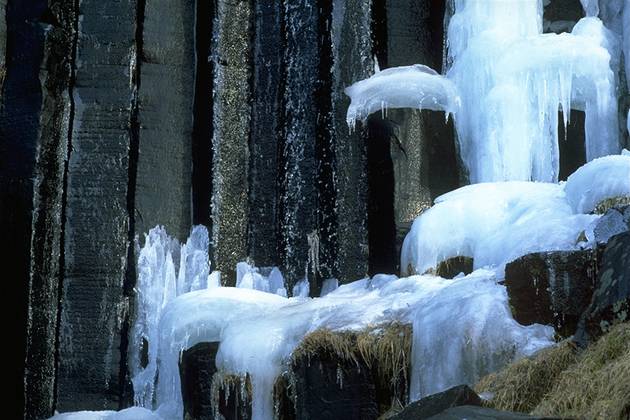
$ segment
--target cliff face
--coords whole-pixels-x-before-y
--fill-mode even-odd
[[[8,246],[1,256],[10,293],[19,308],[12,325],[17,342],[16,356],[10,363],[10,378],[16,386],[16,417],[42,418],[57,410],[116,409],[131,404],[126,358],[135,280],[136,240],[158,223],[183,241],[193,223],[206,225],[212,233],[211,269],[222,271],[224,285],[235,284],[235,263],[250,258],[258,266],[280,266],[290,287],[307,276],[314,296],[328,277],[347,282],[374,272],[395,272],[399,261],[395,237],[400,244],[412,221],[437,195],[457,187],[464,177],[457,162],[453,130],[441,114],[398,111],[370,118],[369,123],[350,132],[344,121],[348,100],[342,90],[353,82],[373,74],[375,56],[381,68],[418,63],[442,68],[445,1],[413,0],[277,0],[157,0],[0,0],[0,235]]]

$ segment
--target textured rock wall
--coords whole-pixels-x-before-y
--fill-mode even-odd
[[[252,3],[248,1],[237,1],[219,0],[217,4],[214,62],[215,67],[214,96],[213,179],[212,207],[214,259],[213,269],[222,271],[222,282],[227,285],[235,285],[235,267],[237,262],[242,261],[247,257],[248,183],[249,136],[251,115],[250,102],[251,98],[250,83],[251,72],[249,32],[252,24]]]
[[[367,149],[365,127],[357,127],[357,130],[350,131],[346,122],[346,112],[349,105],[349,99],[344,92],[345,87],[372,74],[374,65],[372,53],[371,30],[371,6],[369,2],[358,0],[338,0],[333,2],[332,39],[334,65],[332,101],[333,127],[336,162],[336,181],[337,253],[338,277],[343,282],[360,278],[368,272],[367,193]]]
[[[222,270],[224,283],[233,285],[235,264],[250,257],[259,266],[281,265],[290,286],[308,275],[313,296],[318,294],[322,281],[335,276],[341,283],[358,279],[367,273],[370,245],[383,240],[368,231],[368,207],[387,195],[369,190],[366,126],[350,132],[344,120],[348,100],[343,91],[346,86],[371,74],[373,68],[374,12],[371,2],[352,0],[217,1],[75,0],[0,0],[0,204],[0,227],[4,238],[15,238],[2,258],[21,308],[15,323],[16,336],[21,338],[11,377],[27,389],[16,388],[20,418],[25,395],[27,418],[47,417],[54,410],[118,408],[130,404],[126,361],[128,328],[132,321],[135,278],[135,240],[159,223],[183,240],[193,222],[206,224],[212,230],[212,268]],[[398,139],[388,130],[378,155],[395,155],[397,184],[379,186],[395,192],[398,227],[431,195],[431,188],[422,177],[428,170],[426,141],[413,143],[411,133],[426,135],[426,124],[414,117],[413,124],[401,121]],[[386,41],[392,65],[423,61],[415,46],[427,49],[431,38],[407,39],[428,21],[416,11],[426,9],[428,1],[378,5],[396,31]],[[393,212],[371,223],[394,226]]]
[[[75,110],[69,161],[65,229],[65,261],[59,337],[58,409],[62,411],[84,409],[118,409],[121,390],[121,335],[126,308],[123,290],[128,264],[135,264],[127,260],[130,222],[129,198],[133,191],[128,182],[136,164],[129,159],[137,145],[137,132],[133,128],[137,123],[138,44],[137,16],[142,14],[143,4],[134,1],[104,2],[97,0],[82,0],[79,24],[75,84],[73,95]]]

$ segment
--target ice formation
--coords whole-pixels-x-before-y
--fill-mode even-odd
[[[178,297],[165,307],[160,323],[160,370],[157,379],[157,413],[166,418],[180,417],[183,409],[180,390],[178,361],[181,351],[197,343],[220,341],[216,364],[220,371],[240,375],[249,374],[252,382],[254,420],[273,418],[273,384],[286,366],[292,352],[306,334],[320,328],[335,330],[359,330],[371,326],[398,320],[414,325],[413,346],[412,395],[414,399],[459,383],[472,383],[482,375],[516,358],[552,344],[553,328],[538,325],[522,327],[511,318],[505,288],[497,283],[493,272],[481,270],[466,277],[448,280],[433,276],[415,276],[398,279],[394,276],[381,276],[373,281],[366,279],[343,285],[321,298],[287,298],[254,290],[224,287],[192,292]],[[463,316],[453,317],[454,312]]]
[[[557,184],[549,183],[517,182],[483,183],[466,186],[437,198],[436,204],[415,220],[409,233],[404,241],[401,256],[401,268],[409,274],[422,273],[436,268],[438,263],[457,256],[467,256],[473,258],[475,268],[483,267],[496,269],[498,276],[502,276],[505,264],[523,255],[534,252],[557,250],[570,250],[592,245],[592,226],[599,216],[589,214],[599,202],[608,198],[630,195],[630,155],[615,155],[597,159],[586,164],[571,175],[566,183]],[[577,242],[582,232],[586,232],[586,242]]]
[[[165,229],[158,226],[150,231],[145,237],[145,242],[138,255],[135,316],[136,319],[132,329],[129,361],[134,391],[134,400],[137,405],[144,407],[151,407],[154,390],[154,379],[157,374],[159,321],[164,307],[177,296],[195,290],[216,286],[209,273],[210,269],[208,254],[209,241],[207,229],[202,226],[194,227],[186,243],[182,245],[175,239],[169,237]],[[148,364],[143,368],[141,362],[142,347],[148,343]]]
[[[556,182],[559,169],[558,134],[558,111],[562,109],[565,127],[572,109],[586,111],[585,123],[587,160],[619,152],[615,67],[618,63],[618,42],[615,35],[596,17],[587,17],[578,22],[571,33],[555,34],[542,34],[542,3],[537,0],[509,1],[455,0],[455,11],[448,29],[449,62],[453,63],[445,78],[423,66],[416,70],[414,66],[387,69],[351,86],[347,92],[352,99],[347,121],[352,125],[357,118],[364,119],[368,113],[389,107],[430,108],[454,113],[461,157],[467,167],[471,183],[511,180]],[[595,10],[592,3],[587,8]]]
[[[236,271],[237,276],[236,283],[236,288],[243,288],[252,289],[287,297],[287,291],[285,287],[284,277],[278,267],[259,268],[254,266],[248,262],[241,262],[237,264]]]
[[[401,108],[412,108],[444,111],[448,114],[455,113],[459,107],[459,96],[454,83],[425,65],[414,65],[387,69],[376,73],[368,79],[357,82],[346,89],[346,94],[352,99],[347,114],[347,122],[351,127],[355,125],[356,120],[365,120],[369,114],[379,111],[384,112],[388,109]]]
[[[622,155],[613,155],[597,159],[576,170],[568,179],[564,187],[569,202],[574,212],[581,213],[587,213],[592,212],[597,204],[608,198],[630,196],[630,155],[625,150]]]

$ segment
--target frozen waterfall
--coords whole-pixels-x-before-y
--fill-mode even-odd
[[[448,55],[452,65],[444,78],[423,66],[387,69],[349,87],[346,91],[353,101],[347,113],[349,124],[381,109],[400,107],[439,110],[454,114],[461,158],[467,167],[471,183],[513,180],[555,182],[559,174],[558,114],[561,109],[566,128],[572,108],[586,113],[585,131],[587,161],[619,152],[616,70],[619,64],[620,39],[596,17],[588,17],[579,21],[571,33],[542,34],[542,3],[537,0],[509,1],[457,0],[448,30]],[[594,9],[597,3],[587,2],[588,10]]]

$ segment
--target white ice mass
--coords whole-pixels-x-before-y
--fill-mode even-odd
[[[598,17],[587,17],[578,22],[571,33],[542,34],[542,3],[537,0],[455,0],[455,12],[448,27],[448,55],[452,64],[445,77],[422,66],[417,70],[412,66],[387,69],[346,89],[352,101],[348,114],[348,121],[352,126],[356,119],[365,119],[368,114],[389,106],[439,110],[454,114],[460,154],[467,168],[471,183],[513,180],[555,182],[558,178],[559,167],[558,136],[558,114],[561,109],[566,127],[572,108],[586,113],[585,129],[587,161],[619,152],[617,101],[617,68],[619,64],[620,41],[615,33],[605,27]],[[584,5],[594,12],[597,3],[591,1]]]
[[[505,264],[528,253],[544,251],[577,249],[592,245],[589,229],[599,216],[589,214],[598,203],[608,198],[630,196],[630,155],[605,156],[590,162],[580,168],[564,183],[509,182],[483,183],[466,186],[437,198],[435,205],[416,219],[403,244],[401,255],[401,270],[406,274],[424,273],[437,267],[438,263],[457,256],[466,256],[474,259],[474,268],[489,268],[497,270],[497,276],[502,277]],[[577,239],[584,231],[588,242],[581,242]]]

